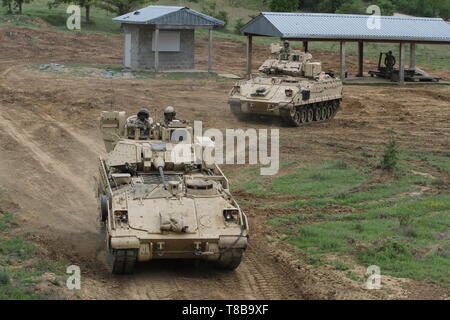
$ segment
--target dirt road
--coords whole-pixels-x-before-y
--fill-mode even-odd
[[[432,287],[410,281],[403,282],[395,293],[369,291],[332,271],[306,265],[295,252],[279,243],[267,241],[271,231],[264,221],[265,215],[248,208],[251,219],[251,245],[241,266],[233,273],[218,272],[204,263],[192,262],[156,262],[140,266],[134,276],[110,277],[104,267],[103,243],[98,229],[96,200],[94,196],[97,157],[105,153],[98,127],[99,112],[106,109],[124,110],[131,114],[140,108],[151,106],[159,112],[167,105],[175,105],[181,118],[202,120],[204,127],[227,128],[250,127],[278,127],[277,123],[260,122],[245,124],[236,121],[228,111],[226,100],[231,82],[181,80],[177,81],[108,79],[60,74],[35,70],[29,65],[52,62],[66,64],[121,64],[121,37],[113,35],[75,34],[49,30],[37,30],[15,27],[2,27],[0,33],[0,210],[18,212],[23,222],[22,231],[37,242],[51,258],[57,259],[62,257],[81,266],[87,280],[80,296],[88,299],[107,298],[156,299],[250,299],[395,298],[432,297],[441,291]],[[357,151],[361,145],[384,144],[387,129],[396,129],[402,145],[421,145],[450,149],[450,131],[449,86],[411,88],[355,86],[345,88],[346,97],[343,109],[332,122],[303,128],[297,144],[282,142],[281,159],[331,158]],[[244,69],[244,44],[218,39],[215,43],[215,66],[222,72],[236,72]],[[207,60],[206,40],[199,39],[196,50],[198,66]],[[293,138],[300,129],[282,128],[282,141]],[[239,168],[225,167],[226,173],[234,180],[239,179]],[[325,68],[337,70],[338,55],[327,60]],[[255,66],[265,57],[265,51],[256,49]],[[313,147],[305,154],[305,145]],[[319,53],[314,56],[319,59],[325,54]]]

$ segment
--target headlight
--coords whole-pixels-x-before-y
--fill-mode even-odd
[[[125,222],[129,221],[128,220],[128,212],[123,210],[116,210],[114,213],[115,218],[120,221]]]
[[[239,211],[240,210],[234,209],[224,209],[223,212],[223,214],[225,221],[238,221]]]

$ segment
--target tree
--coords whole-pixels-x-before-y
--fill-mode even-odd
[[[80,7],[85,9],[85,13],[86,21],[89,22],[90,20],[90,12],[91,6],[95,5],[95,0],[53,0],[47,3],[50,9],[58,6],[61,4],[74,4],[80,6]]]
[[[336,11],[336,13],[341,14],[365,14],[367,5],[361,0],[344,0],[346,1],[342,1],[342,3]]]
[[[325,12],[334,13],[342,6],[344,2],[347,2],[344,0],[322,0],[324,1],[320,1],[316,4],[317,8],[317,11],[321,12]]]
[[[398,146],[394,135],[392,131],[390,134],[389,141],[384,151],[383,158],[382,156],[381,163],[381,168],[387,170],[391,170],[389,171],[396,169],[398,163],[399,153]]]
[[[122,15],[137,9],[142,5],[147,2],[150,2],[147,0],[99,0],[96,5],[98,7],[118,15]],[[152,0],[150,1],[154,1],[156,0]]]
[[[392,16],[396,10],[396,6],[390,1],[392,0],[378,0],[374,2],[374,4],[380,7],[382,17],[383,16]]]
[[[207,2],[202,8],[201,12],[205,14],[225,22],[225,25],[220,28],[225,28],[227,25],[229,21],[228,12],[221,10],[222,11],[217,11],[217,7],[215,2]]]
[[[271,11],[278,12],[292,12],[298,10],[299,1],[297,0],[271,0],[269,6]]]
[[[33,0],[2,0],[2,6],[7,8],[7,13],[10,14],[14,13],[14,11],[15,9],[18,14],[22,14],[22,8],[24,3],[29,3]]]

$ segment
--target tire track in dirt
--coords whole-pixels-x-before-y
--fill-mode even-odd
[[[16,140],[18,144],[30,150],[34,155],[34,157],[48,174],[53,174],[55,173],[64,179],[78,186],[81,186],[80,191],[91,197],[91,190],[89,182],[78,177],[75,173],[71,173],[71,169],[63,163],[55,161],[53,157],[44,151],[33,141],[33,137],[26,132],[15,127],[11,122],[0,116],[0,125],[8,131],[12,137]]]
[[[301,298],[302,295],[298,288],[288,281],[286,275],[280,272],[279,266],[268,258],[265,252],[256,253],[256,249],[249,249],[245,254],[244,260],[234,272],[226,272],[216,269],[212,264],[202,261],[154,261],[139,265],[134,274],[119,279],[121,291],[128,294],[125,298],[136,299],[149,299],[153,300],[168,299],[269,299],[284,299]]]

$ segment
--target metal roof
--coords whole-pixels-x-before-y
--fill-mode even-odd
[[[225,25],[225,22],[186,7],[174,6],[149,6],[111,19],[116,22],[135,24],[148,24],[171,25],[209,26],[221,26]]]
[[[292,13],[270,12],[262,12],[260,15],[253,19],[242,28],[240,32],[247,34],[296,39],[347,40],[390,41],[433,42],[450,43],[450,26],[442,19],[436,18],[399,17],[397,16],[379,16],[380,28],[369,28],[368,23],[374,17],[367,15],[333,14],[311,13]]]

